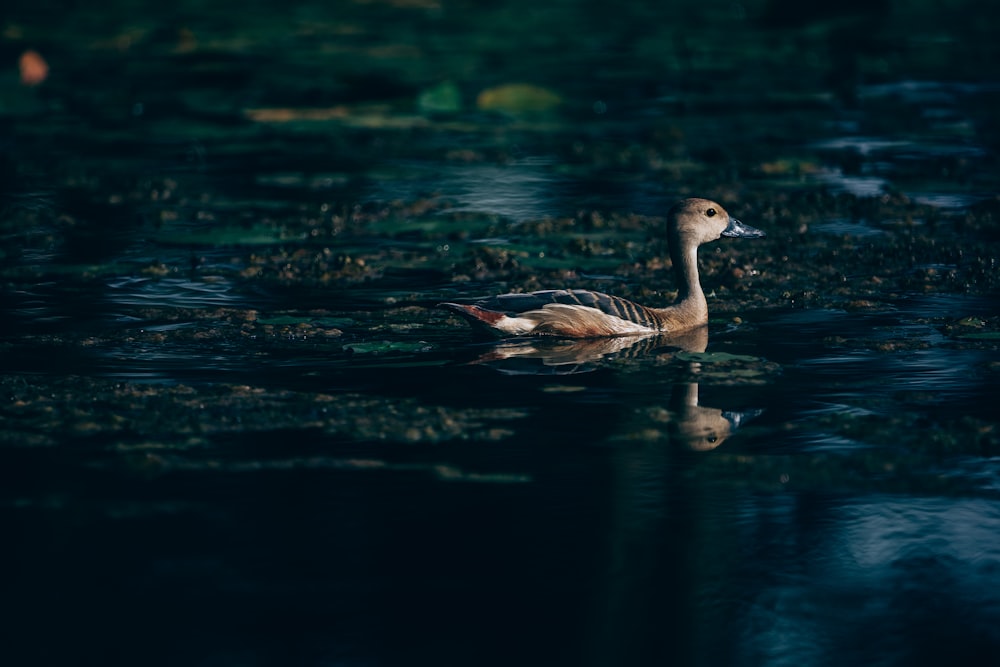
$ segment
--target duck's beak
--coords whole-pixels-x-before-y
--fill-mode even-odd
[[[741,411],[733,411],[723,410],[722,415],[730,424],[733,431],[735,431],[746,423],[750,421],[764,413],[764,409],[749,409]]]
[[[745,224],[737,219],[730,217],[728,226],[722,231],[722,236],[730,237],[751,238],[761,238],[766,236],[765,232]]]

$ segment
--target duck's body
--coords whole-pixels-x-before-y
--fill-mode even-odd
[[[654,309],[643,306],[622,298],[587,290],[544,290],[530,293],[505,294],[482,299],[470,304],[445,303],[441,305],[462,315],[475,325],[485,325],[500,335],[553,335],[579,338],[653,333],[666,330],[667,325]]]
[[[719,205],[706,199],[684,199],[671,208],[666,218],[671,259],[678,282],[678,297],[674,304],[665,308],[650,308],[621,298],[587,290],[548,290],[519,294],[507,294],[481,299],[468,304],[444,303],[440,305],[460,314],[474,325],[502,336],[533,335],[551,335],[578,338],[680,332],[708,324],[707,302],[698,277],[697,251],[699,246],[724,236],[750,238],[764,237],[764,233],[733,218]]]

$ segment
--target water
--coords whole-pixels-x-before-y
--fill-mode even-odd
[[[75,652],[105,656],[144,655],[153,662],[290,660],[306,664],[367,664],[552,662],[643,664],[660,660],[832,664],[863,657],[884,664],[933,664],[948,657],[972,661],[996,647],[1000,459],[964,445],[931,444],[959,419],[992,420],[984,354],[933,348],[919,353],[833,353],[810,341],[872,328],[834,311],[800,326],[801,338],[789,347],[713,327],[708,348],[778,357],[782,366],[733,383],[738,374],[664,359],[664,347],[639,353],[557,347],[508,372],[499,361],[466,365],[499,348],[470,342],[464,330],[440,332],[425,350],[370,356],[241,345],[106,348],[87,361],[75,360],[69,371],[137,383],[183,382],[177,396],[101,397],[120,418],[142,420],[142,410],[198,410],[164,431],[157,417],[145,433],[103,428],[58,438],[54,447],[5,447],[3,516],[18,545],[8,556],[24,577],[9,590],[34,643],[58,627]],[[234,384],[254,387],[282,410],[245,404]],[[797,318],[792,313],[759,321],[762,331],[783,330]],[[683,429],[691,420],[714,433],[709,445]],[[39,650],[44,661],[67,657],[64,643]],[[737,430],[722,413],[748,415]],[[877,326],[904,325],[881,315]]]
[[[5,538],[5,664],[299,664],[306,665],[537,664],[878,665],[987,664],[1000,650],[1000,429],[994,407],[999,378],[996,88],[990,16],[953,26],[921,3],[905,14],[879,14],[879,3],[816,16],[775,3],[711,3],[465,7],[433,2],[212,6],[182,2],[170,14],[15,8],[4,34],[11,49],[37,48],[52,65],[43,87],[8,87],[0,96],[3,183],[0,194],[0,522]],[[704,246],[700,263],[712,317],[709,328],[680,338],[484,341],[434,304],[504,291],[564,287],[602,290],[659,306],[677,288],[664,260],[662,213],[678,196],[711,195],[769,237]],[[539,87],[497,112],[476,102],[483,92],[522,82]]]

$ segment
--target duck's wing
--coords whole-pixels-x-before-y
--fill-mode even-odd
[[[516,294],[507,294],[486,298],[475,303],[482,308],[512,315],[516,315],[544,308],[553,304],[572,307],[583,307],[595,309],[603,313],[643,327],[656,328],[657,323],[650,309],[623,298],[588,290],[544,290],[535,292]]]
[[[474,324],[483,325],[500,333],[509,335],[544,334],[583,337],[647,333],[659,330],[659,322],[652,310],[622,298],[585,290],[545,290],[529,293],[507,294],[480,299],[470,304],[445,303],[440,305],[458,313]]]

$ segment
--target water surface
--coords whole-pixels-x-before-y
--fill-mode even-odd
[[[0,198],[0,526],[7,538],[9,637],[0,652],[10,663],[385,665],[444,664],[979,665],[1000,651],[1000,438],[993,398],[1000,383],[997,170],[995,17],[960,22],[923,2],[904,13],[848,4],[825,13],[776,2],[595,5],[365,2],[283,7],[182,4],[109,13],[18,4],[2,35],[8,53],[37,49],[51,66],[40,87],[8,85],[0,95],[3,182]],[[712,316],[708,329],[683,336],[599,341],[483,341],[435,303],[506,291],[561,287],[601,290],[661,306],[676,294],[662,232],[665,207],[689,194],[713,197],[768,238],[706,245],[700,261]]]

